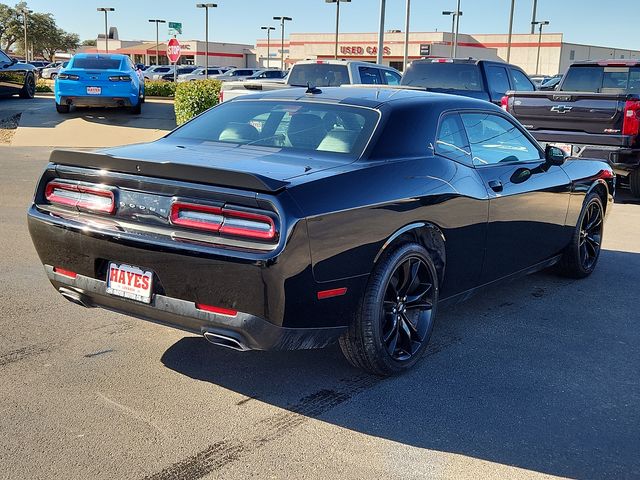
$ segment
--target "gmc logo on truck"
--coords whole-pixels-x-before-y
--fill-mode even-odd
[[[553,113],[554,112],[561,114],[567,113],[571,111],[573,107],[569,106],[562,105],[558,105],[553,107],[550,109]]]

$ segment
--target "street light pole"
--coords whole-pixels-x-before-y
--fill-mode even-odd
[[[403,73],[405,73],[407,69],[408,65],[409,36],[410,22],[410,4],[411,0],[406,0],[405,33],[404,43],[403,66]]]
[[[461,5],[461,0],[457,0],[457,4],[455,20],[455,30],[454,41],[452,58],[455,58],[457,54],[458,39],[459,31],[459,20],[461,15],[461,11],[460,9]]]
[[[33,13],[33,11],[25,8],[19,11],[21,12],[23,16],[24,34],[24,50],[25,62],[29,62],[29,56],[27,42],[27,24],[28,18],[27,18],[30,13]]]
[[[536,74],[539,74],[539,67],[541,48],[542,35],[542,31],[544,26],[549,25],[550,21],[536,21],[531,23],[535,29],[535,25],[538,25],[539,29],[538,44],[537,54],[536,69]]]
[[[159,58],[159,24],[162,23],[166,23],[166,20],[154,19],[147,20],[151,23],[155,23],[156,25],[156,65],[160,65]]]
[[[515,0],[511,0],[510,16],[509,25],[508,37],[507,56],[506,60],[508,64],[510,60],[510,59],[512,40],[513,24],[514,18]]]
[[[115,9],[110,7],[100,7],[96,9],[99,11],[104,12],[105,26],[105,52],[108,53],[108,12],[112,12],[116,10]]]
[[[537,0],[533,0],[532,14],[531,25],[531,32],[529,33],[534,34],[535,32],[535,25],[537,13]]]
[[[375,63],[382,64],[383,59],[384,37],[385,14],[386,8],[386,0],[380,0],[380,4],[379,27],[378,36],[377,59]]]
[[[209,29],[209,8],[217,8],[217,4],[211,3],[203,4],[203,3],[195,4],[197,8],[205,8],[205,54],[206,58],[205,63],[205,79],[208,79],[209,55],[209,37],[208,33]]]
[[[269,68],[270,66],[270,32],[276,28],[272,26],[262,26],[261,29],[267,31],[267,62],[266,67]]]
[[[351,2],[351,0],[325,0],[326,3],[336,3],[336,16],[335,41],[334,58],[337,59],[338,57],[338,49],[339,27],[340,4],[340,2]]]
[[[292,17],[280,16],[274,16],[273,19],[275,20],[279,20],[281,23],[281,70],[284,70],[284,48],[285,26],[285,21],[292,21]]]
[[[451,38],[452,38],[451,45],[450,58],[454,58],[455,54],[454,45],[455,28],[456,20],[457,17],[463,15],[463,11],[454,12],[456,11],[443,11],[442,14],[445,15],[451,15],[452,17]]]

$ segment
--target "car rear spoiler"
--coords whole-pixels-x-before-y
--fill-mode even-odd
[[[161,162],[119,157],[101,153],[58,149],[53,151],[50,156],[50,162],[54,164],[98,169],[123,173],[128,173],[191,182],[273,193],[284,188],[290,183],[258,174],[181,163]]]

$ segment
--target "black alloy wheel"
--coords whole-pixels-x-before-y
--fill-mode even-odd
[[[25,79],[25,82],[19,94],[20,97],[24,99],[30,99],[34,98],[36,89],[36,83],[35,78],[33,74],[28,73]]]
[[[387,284],[382,309],[382,338],[388,354],[396,361],[406,361],[419,351],[426,337],[432,326],[433,298],[434,286],[430,270],[420,257],[414,256],[408,258],[396,267]]]
[[[586,271],[592,270],[596,263],[600,253],[602,238],[604,217],[602,207],[599,202],[592,202],[587,205],[586,212],[583,218],[580,230],[580,239],[579,243],[580,261],[583,268]]]

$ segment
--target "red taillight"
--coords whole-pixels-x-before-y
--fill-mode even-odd
[[[504,111],[508,111],[508,107],[509,97],[505,95],[501,99],[501,107]]]
[[[347,287],[341,287],[343,288],[329,289],[331,290],[318,291],[317,294],[317,298],[320,300],[333,297],[345,295],[347,291]]]
[[[54,181],[50,181],[45,188],[45,198],[51,203],[95,212],[99,212],[112,214],[115,209],[115,201],[113,191],[104,188]]]
[[[77,277],[77,273],[74,272],[69,270],[63,269],[59,267],[54,267],[54,272],[60,275],[62,275],[69,278],[74,279]]]
[[[171,205],[170,220],[172,224],[188,228],[234,236],[263,240],[273,240],[276,236],[275,222],[269,215],[239,210],[231,208],[198,204],[180,201],[176,201]]]
[[[207,312],[212,313],[230,316],[236,316],[238,312],[236,310],[223,308],[204,304],[196,303],[196,308]]]
[[[632,100],[625,103],[623,114],[624,114],[622,133],[624,135],[637,136],[640,132],[640,101]]]

